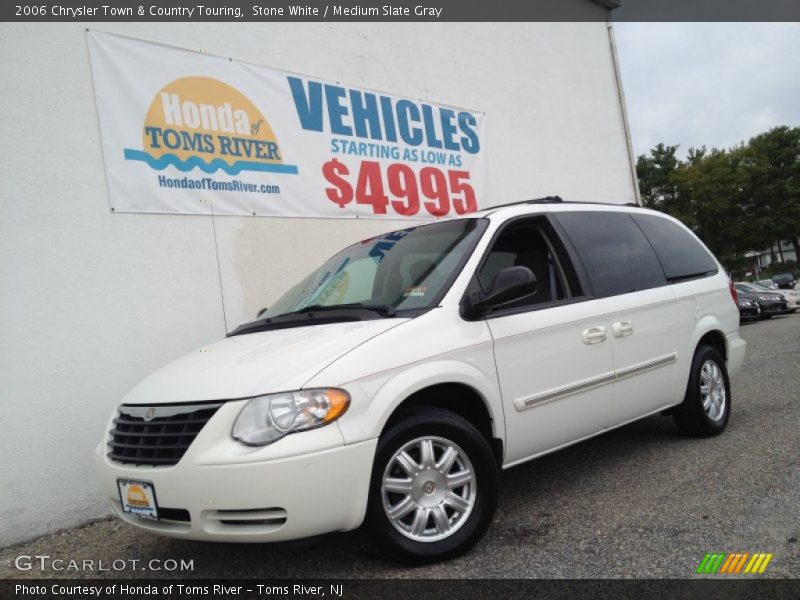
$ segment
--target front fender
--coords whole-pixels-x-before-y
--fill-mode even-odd
[[[379,436],[392,413],[411,395],[424,389],[439,384],[459,384],[469,387],[480,396],[490,416],[493,436],[505,439],[505,421],[495,373],[491,370],[489,375],[476,365],[457,360],[448,359],[419,363],[403,369],[350,383],[346,387],[351,394],[351,405],[346,415],[338,422],[346,444],[354,443]],[[487,354],[491,359],[491,350],[487,347]]]

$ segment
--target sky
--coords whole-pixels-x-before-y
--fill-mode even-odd
[[[656,144],[679,145],[678,155],[685,158],[688,148],[701,146],[727,148],[738,144],[757,134],[779,125],[800,126],[800,23],[614,23],[614,29],[634,151],[636,155],[645,154]]]

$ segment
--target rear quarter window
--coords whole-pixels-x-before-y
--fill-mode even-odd
[[[696,238],[685,229],[677,224],[665,218],[653,215],[631,214],[632,218],[640,227],[652,245],[661,263],[668,281],[678,281],[712,275],[717,273],[718,269],[717,263],[709,252],[698,242]]]
[[[665,276],[654,250],[642,231],[627,213],[598,211],[553,213],[556,219],[565,231],[580,256],[585,267],[596,297],[606,297],[658,287],[666,284]]]

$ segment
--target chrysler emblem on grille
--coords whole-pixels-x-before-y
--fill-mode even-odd
[[[147,411],[144,417],[144,421],[149,421],[153,419],[155,415],[156,411],[156,407],[150,407]]]

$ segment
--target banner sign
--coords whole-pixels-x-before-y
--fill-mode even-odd
[[[130,212],[302,217],[431,219],[470,213],[486,202],[488,176],[485,142],[485,114],[351,86],[228,59],[97,32],[87,34],[111,205],[113,211]]]

